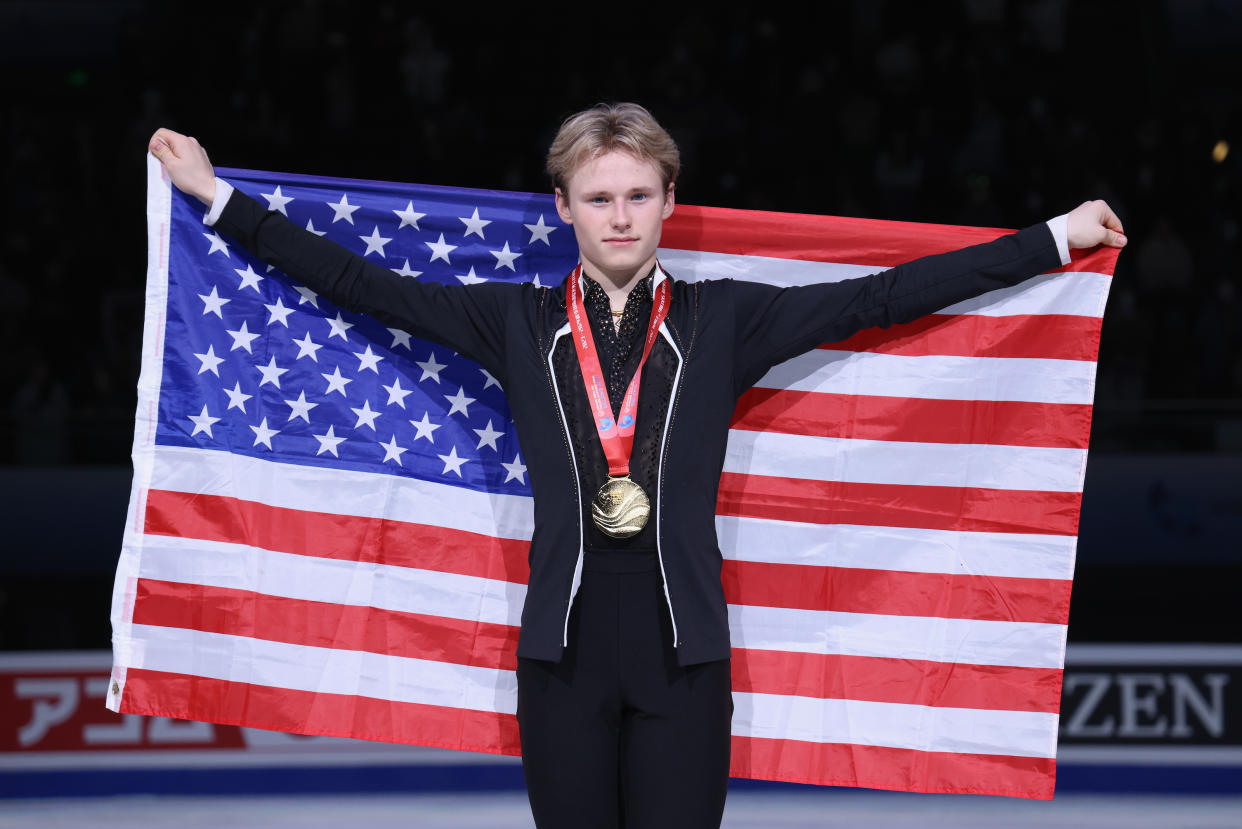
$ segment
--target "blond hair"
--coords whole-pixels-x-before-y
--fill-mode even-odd
[[[555,189],[566,190],[568,179],[582,164],[614,150],[623,150],[641,160],[653,162],[658,169],[665,189],[675,182],[680,168],[680,155],[676,144],[668,133],[644,107],[633,103],[601,104],[571,116],[564,121],[548,151],[546,167]]]

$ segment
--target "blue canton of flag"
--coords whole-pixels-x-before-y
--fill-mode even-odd
[[[446,348],[339,308],[191,218],[204,213],[197,201],[174,191],[167,329],[156,443],[221,450],[273,460],[399,475],[509,494],[530,494],[514,424],[500,385],[484,368]],[[558,219],[551,197],[489,191],[396,185],[381,191],[375,183],[302,176],[270,177],[241,170],[221,170],[232,185],[300,225],[410,279],[469,284],[495,280],[557,284],[578,257],[572,234]]]

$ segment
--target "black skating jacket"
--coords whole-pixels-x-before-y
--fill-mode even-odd
[[[686,665],[730,657],[730,638],[714,518],[730,420],[738,397],[774,365],[824,343],[842,340],[862,329],[907,322],[981,293],[1011,285],[1063,264],[1049,225],[1040,224],[987,243],[917,260],[871,276],[831,283],[785,288],[728,279],[690,283],[673,280],[671,307],[643,374],[630,475],[652,496],[653,514],[645,530],[622,543],[602,536],[590,521],[589,502],[608,474],[568,329],[564,284],[553,288],[498,282],[463,286],[423,283],[399,276],[297,226],[236,190],[230,196],[214,226],[251,252],[341,306],[447,346],[479,362],[503,385],[515,420],[534,495],[534,533],[529,553],[530,577],[518,645],[518,656],[558,662],[566,642],[569,613],[579,585],[585,550],[622,547],[658,552],[679,662]]]

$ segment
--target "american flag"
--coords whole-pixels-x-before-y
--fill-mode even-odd
[[[134,449],[135,479],[113,599],[114,663],[108,706],[117,711],[506,754],[518,754],[514,668],[532,516],[525,464],[501,387],[489,373],[448,349],[337,308],[204,226],[202,206],[171,188],[157,161],[148,158],[148,300]],[[1052,797],[1067,617],[1101,320],[1116,253],[1099,250],[1054,273],[953,306],[912,324],[865,332],[780,364],[743,396],[735,413],[717,509],[733,645],[733,774],[742,777],[905,790]],[[231,184],[309,229],[409,278],[457,284],[499,279],[557,285],[577,260],[572,231],[560,223],[549,196],[223,170]],[[681,206],[665,226],[660,262],[680,280],[737,277],[788,285],[851,277],[997,236],[1002,231]]]

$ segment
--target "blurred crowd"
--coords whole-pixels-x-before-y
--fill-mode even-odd
[[[0,6],[0,166],[3,172],[0,242],[0,418],[0,464],[124,463],[130,449],[143,316],[145,141],[161,125],[197,136],[221,166],[522,190],[547,190],[541,158],[562,117],[601,100],[640,100],[670,129],[685,154],[678,199],[686,203],[1016,228],[1064,212],[1086,198],[1106,198],[1123,218],[1131,243],[1121,260],[1104,324],[1094,445],[1111,449],[1238,449],[1242,444],[1242,310],[1239,300],[1239,169],[1242,86],[1236,72],[1242,13],[1235,4],[1207,2],[1072,2],[1066,0],[824,3],[795,17],[756,6],[664,17],[599,7],[555,17],[531,5],[484,13],[481,8],[307,0],[256,4],[177,4],[103,0],[93,3],[7,3]]]

